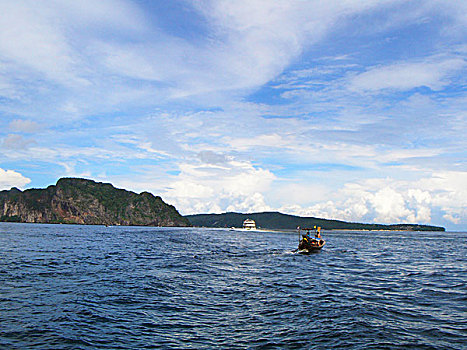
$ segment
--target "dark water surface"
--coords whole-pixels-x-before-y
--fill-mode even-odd
[[[0,349],[78,349],[209,348],[294,349],[467,349],[467,233],[440,233],[334,232],[324,234],[327,243],[321,252],[308,256],[290,253],[297,245],[297,235],[284,233],[234,232],[223,230],[16,224],[0,223]]]

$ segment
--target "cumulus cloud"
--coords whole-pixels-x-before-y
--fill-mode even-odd
[[[231,212],[240,212],[247,213],[258,212],[271,211],[271,206],[267,205],[264,196],[260,192],[256,192],[251,194],[243,196],[237,196],[233,198],[228,202],[230,202],[229,206],[224,211]]]
[[[22,189],[28,184],[32,181],[30,179],[15,171],[11,170],[5,170],[1,168],[0,169],[0,190],[8,190],[12,188],[12,187],[16,187]]]
[[[376,214],[375,220],[376,222],[389,223],[397,222],[403,220],[408,220],[413,217],[415,217],[411,211],[407,207],[403,196],[395,190],[389,187],[386,187],[371,195],[368,199]]]
[[[271,208],[265,202],[263,193],[268,191],[275,177],[270,171],[256,167],[250,163],[231,160],[220,165],[206,163],[200,164],[184,164],[179,167],[181,171],[169,185],[163,197],[175,204],[185,214],[189,213],[231,211],[247,211],[266,210]]]
[[[466,223],[467,219],[466,206],[467,208],[467,172],[440,172],[428,177],[413,181],[396,180],[391,178],[380,178],[368,179],[361,182],[348,183],[332,196],[332,200],[320,202],[309,207],[293,206],[286,206],[280,209],[295,214],[362,222],[397,223],[430,223],[432,219],[432,213],[433,209],[441,211],[445,219],[456,224]]]

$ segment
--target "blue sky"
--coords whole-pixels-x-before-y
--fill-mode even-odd
[[[77,0],[71,1],[0,1],[0,189],[45,187],[68,175],[108,182],[136,192],[150,191],[177,207],[182,214],[234,211],[249,212],[276,210],[286,213],[354,221],[386,223],[413,222],[447,226],[451,230],[467,230],[466,113],[467,2],[459,1],[310,1],[174,1]]]

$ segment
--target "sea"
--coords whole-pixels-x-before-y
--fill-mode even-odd
[[[125,227],[0,223],[0,349],[467,349],[467,232],[366,232],[324,231],[325,247],[318,253],[303,255],[295,253],[299,237],[295,232],[242,232],[225,229]]]

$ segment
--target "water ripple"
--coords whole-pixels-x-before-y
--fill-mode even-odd
[[[178,229],[50,225],[1,224],[0,229],[0,347],[15,349],[88,349],[171,348],[325,349],[334,348],[367,349],[462,349],[467,341],[467,233],[453,233],[444,235],[445,251],[432,251],[438,235],[434,233],[327,233],[327,246],[318,254],[304,256],[291,252],[297,245],[297,236],[283,233],[236,232],[207,229]]]

